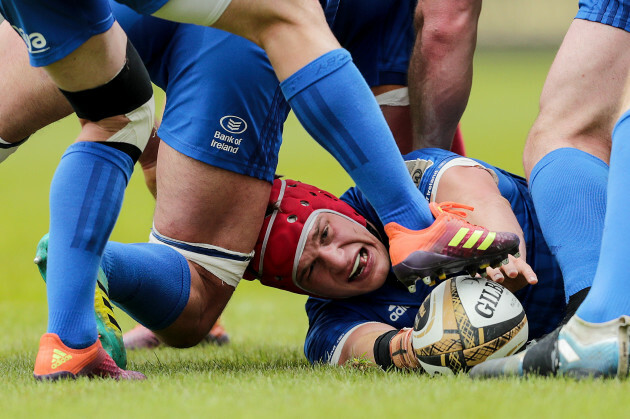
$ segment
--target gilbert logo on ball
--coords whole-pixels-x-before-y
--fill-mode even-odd
[[[445,281],[435,288],[422,304],[416,317],[413,335],[413,346],[417,357],[423,368],[430,374],[451,374],[468,369],[488,359],[506,356],[514,353],[527,342],[528,332],[527,320],[523,307],[515,296],[501,285],[485,279],[462,276]]]

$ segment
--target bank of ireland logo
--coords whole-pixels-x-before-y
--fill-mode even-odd
[[[13,27],[19,34],[22,38],[26,44],[29,53],[34,54],[41,53],[46,51],[50,49],[45,38],[41,33],[35,32],[30,34],[26,33],[23,29],[15,26]]]
[[[247,124],[244,119],[236,116],[228,115],[221,118],[220,123],[223,129],[232,134],[239,134],[244,132],[247,128]]]

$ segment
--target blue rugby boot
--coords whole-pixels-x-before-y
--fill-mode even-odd
[[[590,377],[615,377],[622,378],[627,376],[629,367],[630,316],[625,316],[603,323],[593,323],[587,322],[574,315],[567,324],[557,329],[521,353],[505,358],[486,361],[472,368],[469,375],[474,378],[482,378],[535,375],[544,376],[552,375],[567,376],[579,379]]]
[[[126,350],[123,342],[122,331],[114,316],[113,307],[109,299],[108,292],[108,280],[103,270],[99,267],[97,279],[97,285],[95,293],[95,315],[99,339],[103,347],[115,362],[119,368],[125,370],[127,362]],[[46,282],[47,265],[48,233],[40,241],[37,247],[36,256],[34,260],[44,281]]]

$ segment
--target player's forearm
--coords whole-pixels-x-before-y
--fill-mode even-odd
[[[479,225],[482,225],[492,231],[501,231],[512,232],[518,235],[520,242],[519,249],[523,258],[525,258],[526,250],[524,235],[521,227],[517,219],[512,210],[510,203],[499,194],[467,200],[475,209],[469,216],[469,222]]]
[[[366,360],[375,363],[374,354],[373,350],[375,341],[379,336],[388,331],[395,330],[393,327],[383,323],[365,323],[353,331],[346,341],[343,347],[338,361],[338,365],[344,365],[349,361],[355,359]]]
[[[355,329],[345,342],[338,364],[343,366],[351,360],[354,367],[355,362],[360,365],[362,361],[367,361],[375,364],[387,370],[391,367],[402,369],[420,369],[419,364],[412,346],[411,329],[405,328],[398,330],[386,324],[373,322],[364,324]]]
[[[452,63],[429,62],[418,54],[409,70],[410,100],[413,124],[413,139],[414,149],[433,147],[445,149],[450,149],[456,129],[466,107],[470,92],[472,80],[472,67],[467,68],[457,77],[452,77],[451,73],[458,70],[451,70],[445,71],[442,67],[454,68],[462,66]]]
[[[430,147],[450,149],[457,126],[466,107],[471,89],[473,68],[472,66],[477,34],[477,22],[481,7],[481,0],[456,0],[438,1],[429,0],[418,3],[415,19],[417,33],[416,41],[409,68],[409,89],[411,110],[414,127],[414,148]]]
[[[479,167],[457,166],[449,169],[442,175],[435,198],[437,202],[452,201],[470,206],[475,209],[468,216],[471,223],[484,226],[492,231],[503,231],[512,232],[518,235],[521,242],[520,247],[522,257],[525,258],[525,242],[522,229],[509,203],[501,194],[491,174],[486,169]]]

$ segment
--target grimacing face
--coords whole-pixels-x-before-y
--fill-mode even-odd
[[[317,218],[307,236],[306,243],[298,264],[296,282],[299,287],[315,295],[332,298],[345,298],[366,293],[377,289],[382,286],[388,274],[390,266],[390,260],[387,250],[380,240],[359,224],[339,215],[331,213],[321,213]]]

